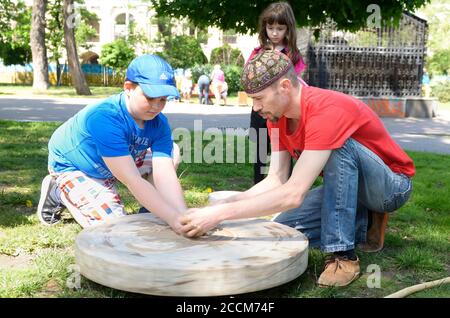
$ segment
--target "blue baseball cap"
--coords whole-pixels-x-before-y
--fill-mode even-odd
[[[174,73],[171,66],[162,58],[156,55],[145,54],[136,58],[129,64],[126,74],[126,79],[139,84],[143,92],[147,97],[154,98],[164,96],[172,96],[179,97],[179,92],[175,85]]]

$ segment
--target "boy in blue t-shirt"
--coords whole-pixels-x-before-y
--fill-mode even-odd
[[[134,59],[127,69],[123,92],[98,103],[85,107],[56,130],[49,141],[49,152],[48,167],[50,174],[43,179],[37,213],[41,222],[46,225],[52,225],[60,222],[62,210],[65,206],[80,225],[86,227],[100,224],[115,217],[125,215],[124,208],[115,187],[115,180],[121,181],[144,208],[151,211],[170,225],[174,231],[179,232],[179,216],[187,209],[176,173],[176,167],[179,162],[178,147],[173,142],[167,118],[161,113],[169,96],[179,96],[171,66],[163,59],[154,55],[144,55]]]

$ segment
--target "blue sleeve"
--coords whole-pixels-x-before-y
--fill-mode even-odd
[[[113,157],[129,155],[130,153],[124,126],[126,124],[112,111],[105,111],[105,108],[90,114],[88,118],[86,118],[86,128],[97,147],[98,155],[106,157]]]
[[[167,118],[163,114],[159,114],[159,121],[157,129],[158,133],[157,133],[155,138],[153,139],[154,141],[151,146],[152,152],[152,157],[172,157],[173,145],[173,141],[171,131]]]

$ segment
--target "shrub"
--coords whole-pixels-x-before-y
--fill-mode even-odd
[[[196,64],[202,64],[207,62],[207,59],[202,50],[198,40],[194,38],[189,36],[181,35],[182,36],[177,36],[165,40],[165,50],[162,52],[156,53],[165,59],[174,69],[181,68],[185,69],[191,67]]]
[[[438,83],[431,86],[431,96],[438,98],[439,101],[444,103],[449,102],[450,102],[450,81],[444,81],[442,82],[438,82]]]
[[[213,67],[213,65],[211,64],[197,64],[192,67],[191,68],[192,77],[193,83],[197,83],[198,82],[198,78],[203,74],[205,74],[209,77],[212,71]]]
[[[211,54],[210,63],[212,64],[231,65],[244,66],[244,59],[240,50],[232,48],[230,45],[226,44],[221,47],[218,47],[212,50]]]
[[[432,57],[428,58],[427,61],[427,68],[429,71],[431,75],[438,75],[440,74],[449,75],[450,67],[450,49],[443,49],[445,50],[440,50],[435,52]]]
[[[128,44],[124,39],[119,39],[109,43],[102,46],[99,62],[105,66],[109,66],[115,70],[122,71],[126,69],[131,61],[135,58],[136,55],[133,47]]]
[[[228,84],[228,93],[234,93],[239,91],[243,89],[240,82],[240,77],[243,69],[239,66],[235,65],[224,65],[223,69],[225,76],[226,81]]]

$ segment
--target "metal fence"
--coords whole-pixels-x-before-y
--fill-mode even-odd
[[[427,22],[409,13],[404,13],[397,28],[388,27],[365,29],[355,33],[338,31],[332,22],[328,23],[321,28],[320,38],[316,40],[311,36],[307,54],[308,69],[306,78],[310,85],[338,91],[357,96],[420,96],[424,59],[426,53],[427,27]]]
[[[99,64],[82,64],[81,68],[89,85],[100,86],[122,86],[125,78],[124,72],[116,72],[112,69]],[[5,66],[0,61],[0,83],[16,84],[31,85],[33,81],[33,69],[32,62],[23,66],[21,65],[15,65]],[[69,72],[68,64],[61,64],[58,70],[55,63],[49,63],[49,80],[51,85],[71,85],[71,76]],[[58,71],[60,76],[57,75]]]

